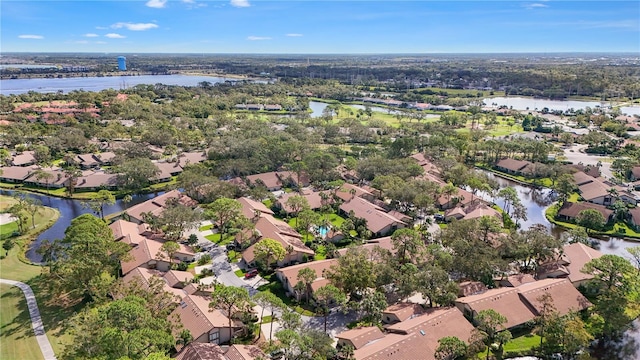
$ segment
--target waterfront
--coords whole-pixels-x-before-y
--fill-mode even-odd
[[[515,97],[495,97],[483,99],[483,103],[487,106],[491,106],[495,107],[506,106],[515,110],[533,110],[541,111],[544,107],[550,111],[559,110],[559,111],[578,110],[584,110],[588,107],[594,109],[599,107],[608,109],[613,104],[610,102],[586,101],[578,100],[555,100],[535,98]],[[640,106],[624,106],[620,107],[621,113],[629,115],[640,115]]]
[[[31,243],[26,255],[29,260],[36,263],[40,262],[42,258],[36,251],[44,240],[54,241],[52,240],[63,238],[66,229],[74,218],[86,213],[94,213],[92,210],[83,205],[83,201],[71,199],[53,197],[41,194],[33,193],[22,193],[29,197],[39,200],[43,205],[57,209],[60,213],[60,217],[50,228],[43,232]],[[142,195],[134,195],[131,202],[126,204],[119,198],[113,205],[105,205],[105,215],[121,212],[127,208],[147,200],[154,197],[159,194],[146,194]],[[10,196],[17,194],[19,192],[8,190],[0,190],[0,194]]]
[[[202,82],[208,82],[212,84],[228,81],[239,81],[235,79],[219,77],[203,76],[179,75],[143,75],[139,76],[116,76],[94,77],[50,78],[24,79],[14,79],[0,80],[0,94],[5,95],[26,93],[32,91],[43,93],[47,93],[61,91],[65,93],[76,90],[93,91],[99,91],[107,89],[112,89],[121,90],[141,84],[146,84],[153,85],[157,84],[187,86],[196,86]]]

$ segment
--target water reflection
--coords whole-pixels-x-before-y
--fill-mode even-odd
[[[83,201],[70,199],[58,198],[40,194],[32,193],[22,193],[29,197],[36,198],[44,205],[59,210],[60,216],[58,220],[48,229],[39,235],[36,240],[32,242],[26,255],[29,260],[37,263],[41,261],[42,257],[36,252],[43,240],[54,240],[64,237],[64,233],[66,229],[70,224],[71,220],[83,214],[94,212],[92,210],[83,206]],[[145,201],[162,193],[153,194],[133,195],[131,203],[125,204],[120,198],[114,205],[105,205],[105,215],[123,211],[127,208]],[[11,196],[19,192],[8,190],[0,190],[0,194]]]

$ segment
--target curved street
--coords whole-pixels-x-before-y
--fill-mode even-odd
[[[26,301],[32,323],[32,326],[39,346],[45,360],[56,360],[55,354],[47,337],[42,321],[35,296],[30,286],[24,283],[12,280],[0,279],[0,283],[11,285],[20,288],[26,297]]]

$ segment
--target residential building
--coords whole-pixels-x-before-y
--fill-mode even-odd
[[[351,346],[354,350],[360,349],[372,342],[381,339],[385,336],[378,326],[370,326],[369,327],[357,328],[345,331],[337,335],[337,348],[341,348],[345,346]]]
[[[602,205],[592,204],[593,203],[580,202],[576,203],[566,201],[558,211],[556,215],[559,220],[565,221],[569,221],[574,222],[581,211],[592,209],[590,210],[595,210],[601,213],[606,223],[609,222],[614,212]]]
[[[11,165],[14,166],[28,166],[36,164],[36,160],[34,156],[35,152],[33,151],[24,151],[24,152],[17,154],[14,155],[12,160],[11,161]]]
[[[268,359],[267,355],[258,347],[253,345],[248,345],[236,344],[232,345],[225,350],[215,343],[208,343],[192,342],[179,351],[175,358],[177,360],[247,360]]]
[[[232,334],[233,334],[242,327],[234,320],[231,321],[231,329],[229,326],[229,318],[219,310],[210,308],[211,299],[203,296],[195,295],[186,295],[182,299],[177,308],[173,311],[172,315],[178,315],[183,328],[189,330],[193,338],[193,342],[220,344],[229,343]]]
[[[527,172],[526,168],[534,164],[532,162],[519,160],[509,158],[505,158],[498,161],[495,166],[499,171],[505,172],[510,174],[519,175],[523,175]]]
[[[298,282],[297,278],[299,271],[305,268],[308,268],[312,270],[316,273],[316,279],[311,284],[312,292],[325,285],[329,284],[329,280],[324,277],[326,271],[332,267],[338,265],[338,259],[325,259],[281,268],[276,270],[276,277],[279,279],[288,295],[297,298],[299,301],[304,294],[297,292],[294,288]]]
[[[276,207],[284,210],[288,214],[292,213],[293,209],[287,203],[288,199],[294,196],[301,196],[306,199],[310,209],[315,210],[320,209],[324,205],[333,203],[333,198],[330,191],[320,191],[318,192],[307,189],[303,189],[303,191],[299,193],[295,192],[286,193],[281,196],[275,203]],[[323,200],[323,196],[326,196],[325,200]]]
[[[131,244],[134,246],[130,251],[130,258],[125,261],[121,261],[121,269],[123,276],[137,267],[145,267],[151,269],[156,269],[165,272],[170,270],[172,264],[179,262],[193,262],[195,254],[191,248],[183,244],[179,244],[180,248],[175,253],[173,259],[168,259],[166,253],[161,249],[164,242],[158,240],[145,238],[136,244]]]
[[[406,223],[390,215],[384,211],[384,209],[365,200],[359,197],[354,197],[340,205],[340,211],[345,215],[365,219],[367,223],[367,229],[376,237],[384,236],[396,230],[396,229],[405,227]]]
[[[0,181],[10,183],[22,183],[28,178],[38,169],[34,166],[7,166],[5,167],[0,167]]]
[[[581,271],[585,264],[594,259],[600,258],[603,254],[599,251],[581,243],[570,244],[564,245],[562,251],[562,256],[558,259],[539,266],[537,275],[539,279],[552,278],[567,278],[576,287],[584,283],[593,278],[593,275],[587,274]]]
[[[404,302],[396,304],[387,307],[382,313],[382,322],[386,324],[394,324],[398,322],[401,322],[420,315],[424,313],[424,309],[422,305],[410,302]]]
[[[194,206],[195,202],[186,195],[182,194],[179,190],[173,190],[144,202],[133,206],[127,209],[125,213],[129,220],[138,223],[143,223],[144,221],[142,214],[147,213],[157,216],[160,215],[166,206],[167,201],[171,199],[175,199],[185,206]]]

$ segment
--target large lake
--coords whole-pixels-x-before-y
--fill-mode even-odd
[[[572,109],[576,110],[580,109],[584,110],[588,107],[592,108],[601,107],[608,107],[612,104],[608,102],[570,100],[555,100],[531,98],[519,97],[495,97],[493,98],[488,98],[483,100],[483,103],[488,106],[506,106],[518,110],[541,110],[546,107],[550,110],[555,110],[566,111]],[[622,113],[629,115],[640,115],[640,106],[624,106],[620,108]]]
[[[61,91],[67,93],[74,90],[97,91],[108,89],[114,89],[118,90],[141,84],[158,84],[188,86],[195,86],[202,82],[209,82],[213,84],[226,81],[237,81],[237,79],[205,76],[175,75],[143,75],[141,76],[81,77],[66,78],[22,79],[14,79],[0,80],[0,94],[4,95],[17,94],[22,94],[31,91],[45,93]]]

